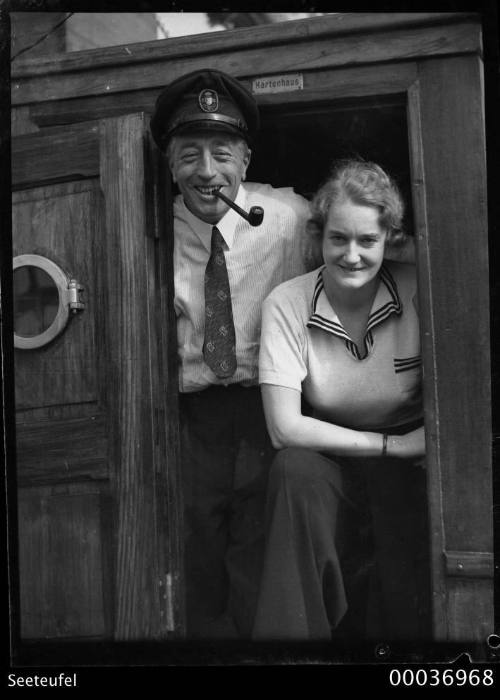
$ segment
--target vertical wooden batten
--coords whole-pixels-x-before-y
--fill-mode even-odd
[[[407,108],[415,234],[417,247],[417,260],[421,337],[424,374],[424,390],[428,505],[431,588],[432,600],[432,626],[433,634],[436,639],[443,639],[443,632],[446,628],[446,580],[443,569],[442,553],[444,549],[444,535],[442,519],[442,486],[439,436],[439,403],[437,393],[437,374],[435,365],[436,321],[434,310],[433,288],[431,274],[425,181],[425,172],[423,148],[419,84],[416,80],[409,88]]]
[[[164,572],[158,571],[157,549],[157,502],[156,497],[153,404],[153,379],[151,364],[151,325],[155,319],[152,305],[150,271],[153,267],[154,253],[153,240],[147,236],[143,137],[145,129],[142,114],[104,121],[101,125],[101,185],[104,194],[106,227],[104,247],[107,297],[106,320],[106,350],[108,362],[107,403],[110,408],[110,468],[115,492],[115,544],[116,557],[115,640],[158,639],[165,635],[160,613],[160,579]]]
[[[157,534],[159,545],[157,549],[159,571],[163,572],[161,576],[161,621],[167,632],[183,635],[185,628],[184,592],[182,572],[183,568],[183,501],[178,464],[180,460],[178,405],[178,360],[175,310],[172,301],[174,297],[172,183],[166,160],[154,144],[151,134],[147,133],[144,141],[146,168],[146,205],[148,236],[152,239],[155,250],[154,285],[149,287],[151,307],[154,311],[154,322],[151,326],[152,363],[156,370],[153,378],[155,414],[155,461],[156,499],[159,515],[157,519]]]
[[[481,84],[482,61],[474,55],[419,63],[419,81],[410,92],[409,108],[414,169],[414,188],[419,246],[419,261],[424,331],[423,336],[429,447],[429,485],[431,517],[435,638],[439,640],[463,640],[484,641],[492,631],[493,609],[491,572],[484,566],[485,554],[492,551],[492,521],[484,506],[491,501],[491,444],[487,214],[486,209],[485,152]],[[460,559],[460,552],[464,553],[467,569],[450,572],[449,559]]]

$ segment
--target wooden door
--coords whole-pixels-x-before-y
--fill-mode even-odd
[[[160,203],[161,171],[148,140],[144,116],[140,114],[64,127],[58,127],[13,139],[13,255],[36,254],[48,258],[83,285],[84,309],[53,342],[38,349],[15,351],[20,619],[20,640],[113,640],[164,639],[182,632],[183,618],[179,581],[180,559],[177,530],[180,510],[176,475],[177,445],[175,373],[175,330],[168,303],[172,286],[170,244]]]

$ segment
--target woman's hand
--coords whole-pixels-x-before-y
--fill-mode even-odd
[[[405,458],[409,459],[413,458],[415,459],[425,457],[425,432],[423,426],[404,435],[389,435],[387,443],[387,455],[393,457]]]

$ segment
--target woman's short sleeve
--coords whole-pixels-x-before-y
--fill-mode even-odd
[[[305,334],[303,324],[291,300],[278,289],[273,292],[263,303],[260,353],[259,358],[259,384],[272,384],[294,389],[301,391],[302,382],[307,375]]]

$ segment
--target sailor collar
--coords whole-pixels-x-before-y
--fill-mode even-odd
[[[236,228],[241,218],[237,212],[230,208],[217,224],[211,224],[200,219],[190,212],[182,199],[182,206],[184,210],[184,217],[201,242],[208,252],[211,253],[211,240],[213,225],[217,226],[229,250],[234,242]],[[240,185],[235,201],[241,208],[245,208],[246,204],[246,192],[242,185]]]
[[[373,337],[372,332],[373,328],[381,323],[393,314],[401,315],[402,305],[395,280],[385,265],[382,265],[379,272],[379,284],[376,295],[371,308],[364,339],[364,354],[361,353],[346,331],[328,299],[324,288],[323,275],[324,266],[319,270],[314,290],[312,302],[312,312],[306,327],[317,327],[344,340],[348,350],[356,359],[360,360],[367,357],[373,345]]]

